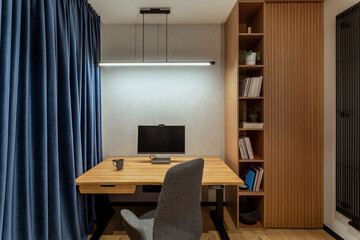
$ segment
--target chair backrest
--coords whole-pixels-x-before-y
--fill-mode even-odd
[[[170,168],[166,174],[161,192],[159,198],[158,205],[155,212],[153,234],[154,240],[170,239],[175,240],[179,239],[184,240],[200,239],[202,231],[202,221],[200,199],[201,186],[204,164],[204,160],[200,158],[197,159],[178,164]]]

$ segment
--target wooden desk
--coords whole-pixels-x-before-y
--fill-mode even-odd
[[[117,171],[115,167],[112,164],[112,160],[120,158],[121,157],[111,157],[106,159],[76,179],[76,183],[79,187],[80,192],[86,194],[129,194],[134,193],[137,185],[162,185],[166,173],[169,168],[179,163],[193,159],[193,157],[173,157],[170,164],[151,164],[149,158],[143,157],[124,157],[124,163],[123,170]],[[204,157],[204,170],[203,174],[202,185],[239,185],[244,183],[219,157]]]
[[[151,164],[150,159],[145,157],[111,157],[106,159],[76,179],[76,185],[78,185],[80,193],[85,194],[134,194],[137,185],[162,185],[166,173],[169,168],[177,164],[194,159],[195,157],[171,157],[171,164]],[[204,169],[202,181],[202,185],[207,185],[216,190],[216,196],[217,206],[216,211],[211,212],[212,217],[216,227],[222,239],[229,239],[223,225],[223,191],[225,185],[240,185],[245,183],[218,157],[203,157],[204,161]],[[122,170],[118,171],[112,164],[112,159],[124,158],[124,165]]]

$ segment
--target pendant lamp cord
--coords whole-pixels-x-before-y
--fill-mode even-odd
[[[145,46],[145,35],[144,31],[145,27],[145,14],[143,13],[141,13],[143,18],[143,27],[142,32],[143,38],[142,55],[142,62],[145,62],[144,59],[145,61],[144,57],[145,51],[144,52]],[[168,62],[168,13],[164,14],[166,15],[166,31],[165,29],[166,33],[166,62]]]
[[[168,62],[168,14],[166,14],[166,62]]]
[[[143,52],[142,56],[143,54],[142,59],[143,57],[142,61],[144,62],[144,49],[145,43],[144,45],[145,40],[144,35],[144,27],[145,29],[144,18],[145,14],[143,14],[143,30],[142,28],[143,32],[142,35],[143,33],[143,47],[142,48]]]

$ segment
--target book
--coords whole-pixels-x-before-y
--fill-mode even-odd
[[[262,81],[263,77],[261,76],[257,79],[259,79],[258,82],[259,80],[258,84],[257,93],[256,92],[256,97],[260,97],[261,89],[262,85]]]
[[[260,171],[260,174],[258,182],[256,189],[257,193],[260,189],[260,186],[262,181],[264,170],[263,169],[259,167]]]
[[[239,139],[239,147],[240,155],[242,159],[247,159],[248,157],[245,144],[244,143],[242,139],[240,137]]]
[[[255,77],[254,82],[255,80],[255,87],[253,93],[253,97],[258,97],[258,95],[257,94],[260,82],[260,78],[259,77]]]
[[[242,122],[240,125],[241,128],[251,128],[262,129],[263,127],[263,123],[251,122]]]
[[[249,137],[243,136],[245,137],[242,137],[244,140],[246,147],[247,152],[248,154],[248,158],[250,159],[254,159],[254,157],[252,147],[251,142]]]
[[[242,159],[246,159],[245,158],[244,150],[242,146],[241,140],[239,137],[239,147],[240,155]]]
[[[254,82],[253,78],[249,78],[250,80],[249,79],[250,82],[248,92],[248,97],[249,97],[253,96],[251,94],[253,90]]]
[[[247,91],[247,97],[250,97],[251,95],[251,91],[253,83],[252,78],[248,78],[249,80],[249,85]]]
[[[255,97],[257,84],[257,79],[256,77],[252,77],[251,80],[251,89],[249,91],[249,97]]]
[[[248,159],[249,158],[246,147],[245,140],[242,138],[240,138],[241,145],[244,151],[244,159]]]
[[[249,86],[250,82],[250,79],[249,78],[245,78],[245,79],[240,80],[240,84],[239,95],[241,97],[247,97],[248,93]]]
[[[252,191],[255,177],[255,172],[249,168],[247,171],[247,173],[245,179],[245,183],[248,187],[249,190]]]
[[[245,78],[239,81],[239,97],[259,97],[260,95],[261,90],[262,82],[263,77],[262,76],[258,77]]]
[[[258,170],[257,166],[251,166],[251,168],[253,168],[256,173],[254,182],[253,191],[256,191],[257,186],[259,182],[260,171]]]
[[[256,173],[253,189],[254,192],[259,192],[261,183],[262,182],[263,172],[264,172],[262,168],[254,165],[252,166],[251,166],[257,174]]]
[[[247,78],[246,92],[246,97],[248,97],[249,90],[251,81],[251,78]]]
[[[250,166],[250,170],[254,172],[255,173],[253,185],[251,190],[250,188],[249,190],[254,192],[256,189],[256,185],[258,181],[259,173],[258,168],[257,170],[256,166]]]
[[[248,89],[247,96],[250,97],[259,97],[260,95],[262,80],[262,76],[260,77],[254,77],[250,78],[249,91]]]

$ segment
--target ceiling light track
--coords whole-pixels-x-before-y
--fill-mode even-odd
[[[170,14],[170,8],[141,8],[140,10],[140,14]]]

